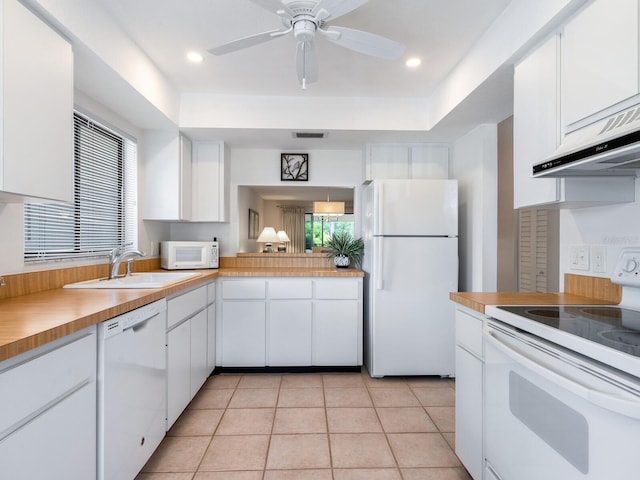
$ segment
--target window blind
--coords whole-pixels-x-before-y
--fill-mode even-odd
[[[30,203],[24,205],[25,229],[25,250],[24,257],[26,261],[71,258],[103,255],[113,248],[125,244],[137,245],[137,146],[135,142],[77,112],[74,115],[74,201],[66,204]]]

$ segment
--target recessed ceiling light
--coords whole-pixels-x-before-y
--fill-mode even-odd
[[[417,57],[413,57],[406,60],[405,65],[409,68],[415,68],[421,65],[421,59]]]
[[[200,53],[192,51],[193,52],[188,52],[186,56],[189,61],[195,63],[200,63],[203,61],[203,57]]]

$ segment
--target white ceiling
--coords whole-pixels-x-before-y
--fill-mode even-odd
[[[295,69],[295,41],[292,34],[236,52],[221,56],[210,55],[206,50],[239,38],[269,30],[282,28],[281,20],[277,15],[249,0],[94,0],[102,3],[118,20],[131,37],[166,75],[180,92],[229,94],[388,97],[425,97],[458,62],[511,0],[373,0],[328,24],[368,31],[402,43],[406,46],[406,55],[398,61],[388,61],[357,53],[335,45],[318,34],[315,40],[319,61],[319,81],[303,91],[298,84]],[[408,71],[403,62],[409,56],[420,56],[424,64],[416,71]],[[186,51],[200,51],[206,60],[198,66],[185,61]]]
[[[295,68],[295,41],[291,34],[268,42],[222,56],[211,55],[205,50],[242,37],[282,27],[280,17],[256,4],[261,0],[91,0],[103,5],[164,74],[180,93],[207,93],[262,96],[363,97],[410,97],[427,98],[512,0],[373,0],[328,24],[371,32],[405,44],[407,53],[397,61],[384,60],[357,53],[334,45],[318,34],[315,40],[319,66],[319,80],[303,91],[298,84]],[[214,138],[228,142],[232,147],[323,148],[343,148],[375,141],[384,142],[450,141],[466,131],[474,124],[500,121],[510,114],[512,107],[512,73],[506,70],[499,73],[430,132],[389,132],[331,131],[325,141],[293,140],[289,131],[202,129],[188,133],[195,138]],[[408,70],[403,63],[408,56],[419,56],[424,63],[416,70]],[[191,50],[201,52],[206,59],[200,64],[190,64],[184,57]]]

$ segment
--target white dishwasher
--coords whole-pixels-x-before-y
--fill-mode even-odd
[[[165,342],[166,300],[162,299],[102,323],[98,325],[98,480],[133,480],[165,436],[166,392],[166,346]]]

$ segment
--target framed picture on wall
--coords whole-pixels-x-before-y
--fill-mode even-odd
[[[308,154],[294,153],[281,153],[281,181],[308,181]]]
[[[249,208],[248,219],[248,239],[257,239],[259,234],[259,213]]]

